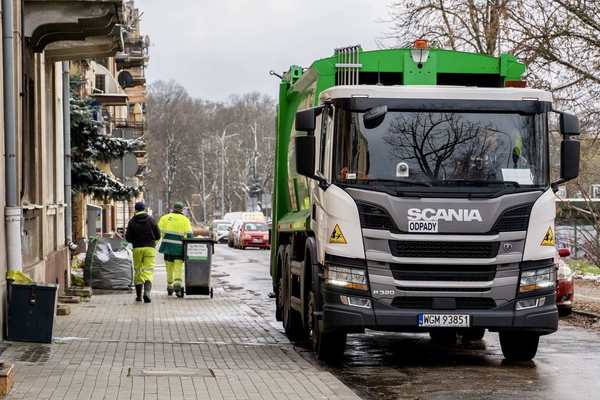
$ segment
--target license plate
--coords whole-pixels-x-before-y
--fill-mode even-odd
[[[254,241],[252,242],[258,243],[262,242],[262,239],[258,239],[256,238],[252,240]]]
[[[470,316],[463,314],[426,314],[422,313],[418,315],[418,327],[470,327]]]

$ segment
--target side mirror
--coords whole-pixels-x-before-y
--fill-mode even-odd
[[[296,170],[298,174],[318,181],[320,189],[327,190],[329,184],[325,178],[315,173],[315,163],[316,141],[314,135],[306,135],[302,136],[295,136]]]
[[[560,180],[564,182],[577,178],[579,174],[580,158],[580,142],[566,139],[561,142],[561,155],[560,176]]]
[[[306,132],[312,134],[316,127],[316,108],[308,108],[310,109],[303,110],[296,113],[295,126],[296,131]]]
[[[578,119],[575,115],[568,113],[564,112],[560,112],[560,131],[563,136],[580,135],[579,123]]]
[[[304,136],[296,136],[295,139],[296,161],[296,169],[299,174],[311,178],[313,178],[315,174],[315,135],[306,135]],[[298,125],[298,118],[297,120],[296,119]]]

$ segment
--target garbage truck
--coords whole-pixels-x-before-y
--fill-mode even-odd
[[[318,360],[335,361],[343,357],[347,335],[367,330],[429,333],[433,341],[481,340],[486,331],[498,333],[504,358],[511,360],[532,360],[537,352],[539,337],[557,331],[555,248],[555,192],[559,185],[579,176],[579,124],[575,115],[555,109],[551,92],[529,88],[523,79],[526,69],[512,54],[493,56],[434,48],[423,39],[408,48],[365,51],[359,46],[337,49],[332,56],[314,61],[308,69],[294,65],[280,77],[274,178],[271,271],[277,316],[291,340],[310,340]],[[551,137],[560,137],[560,156],[551,144]],[[551,136],[551,127],[560,125],[560,135]]]

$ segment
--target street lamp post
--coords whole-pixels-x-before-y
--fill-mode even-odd
[[[220,198],[221,218],[225,215],[225,204],[224,197],[225,189],[224,191],[225,175],[225,157],[226,145],[225,147],[226,140],[234,137],[240,135],[237,133],[227,135],[227,131],[231,126],[239,124],[236,122],[232,122],[227,124],[223,130],[221,135],[218,139],[221,147],[221,186],[220,190],[221,194]]]

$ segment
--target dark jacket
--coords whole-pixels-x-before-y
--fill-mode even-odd
[[[144,212],[139,212],[129,221],[125,237],[127,241],[132,244],[134,248],[145,247],[156,247],[156,241],[160,240],[161,234],[158,226],[155,222],[153,218]]]

